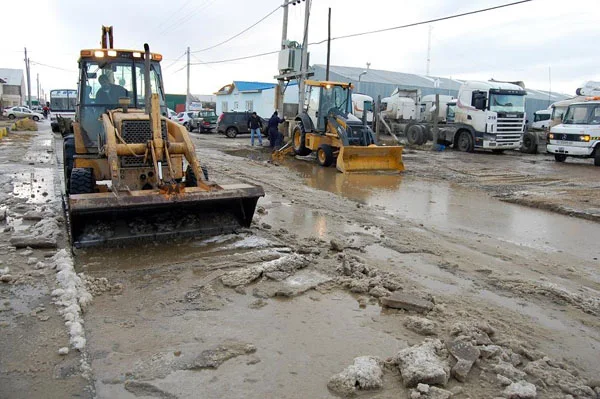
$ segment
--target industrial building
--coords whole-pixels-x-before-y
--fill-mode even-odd
[[[389,96],[396,88],[405,89],[420,89],[422,95],[435,94],[442,94],[457,97],[458,91],[463,81],[454,79],[372,69],[359,68],[340,66],[330,66],[330,80],[334,81],[351,82],[355,87],[355,92],[369,95],[376,100],[379,95],[383,98]],[[571,97],[566,95],[527,88],[526,103],[527,120],[532,123],[534,111],[547,109],[550,104]],[[326,74],[326,65],[316,64],[313,68],[315,80],[325,80]]]
[[[22,105],[25,103],[26,97],[26,88],[23,70],[19,69],[14,69],[0,68],[0,79],[5,82],[2,86],[0,93],[0,105],[5,108]]]

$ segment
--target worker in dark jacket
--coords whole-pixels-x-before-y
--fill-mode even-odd
[[[251,145],[254,146],[254,137],[256,133],[259,143],[259,145],[262,146],[262,141],[261,130],[263,126],[262,125],[262,119],[258,116],[256,112],[253,112],[248,120],[248,126],[250,130],[251,136]]]
[[[270,145],[271,149],[274,150],[280,148],[282,144],[283,139],[283,135],[279,132],[278,127],[279,124],[284,122],[286,120],[278,118],[278,113],[276,110],[271,117],[268,122],[268,130]]]

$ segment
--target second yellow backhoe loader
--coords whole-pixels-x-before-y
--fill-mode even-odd
[[[352,85],[348,83],[306,80],[305,84],[307,92],[305,104],[301,104],[301,113],[295,118],[296,124],[293,131],[291,144],[296,155],[305,156],[316,150],[317,162],[322,166],[329,166],[335,163],[338,170],[342,172],[395,171],[403,171],[404,167],[402,159],[403,146],[380,146],[376,145],[374,134],[365,121],[361,121],[351,114],[351,95]],[[274,158],[278,158],[281,154],[274,154]]]
[[[113,49],[112,27],[103,27],[101,48],[80,51],[78,101],[76,116],[72,124],[73,133],[64,137],[64,170],[68,212],[72,243],[77,247],[135,239],[145,240],[167,236],[222,233],[249,226],[259,197],[264,196],[262,187],[243,184],[219,185],[209,180],[207,170],[200,162],[186,128],[166,118],[166,106],[160,64],[162,56],[151,52],[146,43],[143,51]]]

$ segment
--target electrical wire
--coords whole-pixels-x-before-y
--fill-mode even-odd
[[[521,4],[530,2],[534,0],[522,0],[502,5],[472,11],[418,22],[388,28],[352,34],[331,38],[331,41],[366,35],[379,33],[394,30],[417,26],[461,17],[485,12]],[[255,58],[277,53],[281,50],[277,50],[253,55],[215,61],[210,61],[198,63],[192,63],[189,65],[203,65],[224,63],[248,59]],[[327,38],[317,42],[309,43],[309,45],[318,45],[327,42]]]
[[[29,62],[34,65],[37,65],[50,68],[64,71],[69,72],[77,72],[76,70],[68,69],[54,66],[38,62],[34,61],[30,59]]]
[[[282,7],[283,6],[278,6],[270,12],[259,20],[250,26],[241,31],[233,36],[223,41],[211,46],[198,50],[192,51],[192,53],[197,53],[207,51],[222,45],[238,37],[244,33],[248,31],[262,22],[272,15]]]
[[[167,70],[168,69],[177,63],[182,57],[186,55],[187,51],[186,51],[182,54],[170,64],[164,68],[163,69],[163,70]]]

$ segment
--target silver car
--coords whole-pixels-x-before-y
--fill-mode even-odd
[[[35,112],[26,107],[13,107],[4,110],[3,115],[10,119],[21,118],[30,118],[34,120],[34,121],[38,121],[44,118],[42,114]]]

